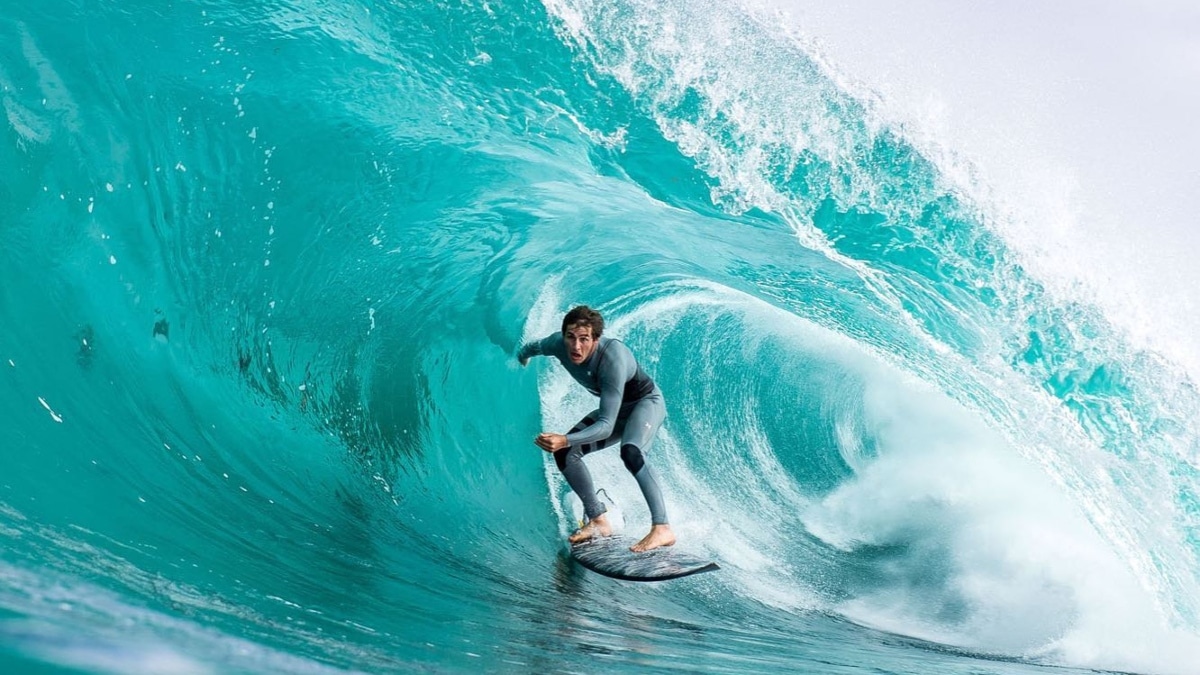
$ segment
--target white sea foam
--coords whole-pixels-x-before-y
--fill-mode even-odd
[[[998,437],[959,407],[930,393],[890,388],[883,382],[882,396],[868,398],[877,427],[882,429],[880,458],[804,513],[810,531],[835,548],[881,556],[874,579],[838,609],[858,621],[888,630],[987,652],[1004,653],[1098,667],[1146,669],[1170,673],[1186,672],[1181,655],[1200,648],[1200,639],[1169,627],[1154,600],[1118,553],[1099,537],[1080,511],[1037,466],[1018,457]]]
[[[926,0],[901,6],[871,0],[833,5],[796,0],[749,1],[754,7],[785,8],[792,16],[785,20],[807,38],[811,50],[848,91],[880,101],[876,111],[920,147],[961,189],[989,206],[989,223],[1023,254],[1023,262],[1058,295],[1094,303],[1138,346],[1165,354],[1200,381],[1200,321],[1193,289],[1200,281],[1191,262],[1200,252],[1192,190],[1200,175],[1193,158],[1200,153],[1200,137],[1193,120],[1200,83],[1191,37],[1200,25],[1200,9],[1174,2],[1054,3],[989,3],[976,8],[941,0]]]
[[[811,52],[845,91],[877,102],[873,111],[917,146],[962,193],[980,205],[983,221],[1014,247],[1023,266],[1060,302],[1080,301],[1098,308],[1132,348],[1105,357],[1127,362],[1136,349],[1151,349],[1163,358],[1156,389],[1167,417],[1193,392],[1200,368],[1194,289],[1197,281],[1191,260],[1200,243],[1186,223],[1195,219],[1190,192],[1198,174],[1193,159],[1200,146],[1192,117],[1181,112],[1195,107],[1195,86],[1178,86],[1197,77],[1176,58],[1184,27],[1200,25],[1200,12],[1173,3],[1125,3],[971,7],[935,0],[898,6],[868,1],[835,7],[796,0],[772,0],[758,7],[788,7]],[[1092,526],[1105,534],[1112,554],[1151,595],[1148,600],[1122,579],[1121,567],[1105,567],[1111,575],[1076,579],[1086,611],[1053,650],[1067,662],[1179,673],[1199,650],[1195,630],[1196,555],[1176,525],[1187,520],[1176,500],[1188,491],[1187,466],[1195,467],[1193,429],[1185,429],[1161,459],[1140,447],[1136,467],[1120,465],[1091,449],[1087,438],[1024,453],[1039,462],[1055,457],[1050,476],[1077,475],[1062,482],[1067,494],[1087,511]],[[1055,408],[1059,402],[1035,395],[1031,410]],[[1107,596],[1097,593],[1100,580],[1113,585]],[[1140,435],[1137,420],[1120,420]]]

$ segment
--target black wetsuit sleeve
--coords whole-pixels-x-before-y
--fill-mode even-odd
[[[628,349],[617,343],[606,354],[599,373],[600,395],[598,416],[594,423],[575,433],[567,434],[567,441],[572,446],[600,441],[612,435],[623,400],[625,384],[637,372],[637,363]]]
[[[559,336],[558,334],[553,334],[544,338],[526,343],[519,349],[517,357],[521,361],[525,361],[534,356],[550,355],[553,343]]]

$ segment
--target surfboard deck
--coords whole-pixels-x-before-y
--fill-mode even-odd
[[[634,553],[628,549],[639,540],[630,537],[615,535],[596,538],[571,546],[570,553],[572,558],[591,571],[612,578],[631,581],[663,581],[720,569],[716,563],[672,547],[664,547],[641,553]]]

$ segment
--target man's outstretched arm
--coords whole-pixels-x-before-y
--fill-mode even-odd
[[[553,334],[544,338],[526,343],[518,350],[517,358],[521,365],[525,366],[531,357],[536,356],[547,355],[553,341],[558,334]]]

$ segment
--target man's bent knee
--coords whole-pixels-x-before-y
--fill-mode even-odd
[[[635,444],[625,444],[621,446],[620,456],[628,471],[632,474],[636,475],[644,465],[644,459],[641,450]]]

